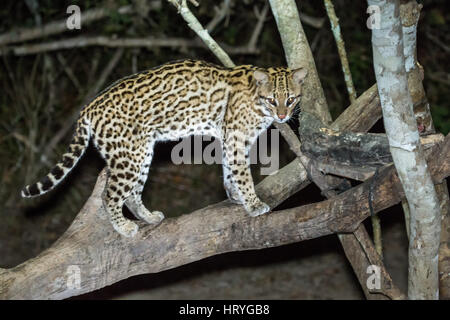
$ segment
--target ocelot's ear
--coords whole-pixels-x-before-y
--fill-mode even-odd
[[[266,72],[259,70],[255,70],[253,73],[253,77],[254,77],[257,83],[258,86],[263,85],[268,83],[269,81],[269,76]]]
[[[306,68],[300,68],[292,71],[292,75],[294,82],[299,83],[297,84],[301,84],[303,83],[305,78],[306,78],[308,72],[307,72]]]

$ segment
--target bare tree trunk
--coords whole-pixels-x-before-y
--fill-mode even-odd
[[[325,123],[328,124],[331,122],[331,118],[323,91],[309,44],[302,27],[296,3],[290,0],[269,0],[273,14],[275,18],[285,52],[286,59],[289,67],[293,69],[297,68],[304,67],[308,70],[308,76],[303,84],[304,95],[302,98],[302,103],[304,110],[316,115]]]
[[[369,0],[369,4],[379,6],[381,14],[380,27],[372,29],[372,39],[374,66],[383,113],[385,127],[388,138],[393,159],[408,200],[411,218],[410,227],[409,262],[408,295],[410,299],[439,299],[438,284],[438,254],[440,239],[440,211],[438,198],[426,163],[418,132],[413,110],[413,103],[409,94],[403,49],[402,31],[399,14],[399,4],[397,0],[382,1],[378,0]]]
[[[405,68],[407,73],[409,90],[412,99],[417,125],[421,136],[433,134],[435,130],[430,110],[430,106],[422,83],[424,71],[418,62],[417,53],[417,26],[419,19],[422,5],[413,0],[399,6],[402,25],[403,38],[405,61]],[[440,201],[441,213],[441,242],[439,252],[439,293],[440,299],[450,299],[450,275],[442,270],[447,270],[450,263],[450,247],[449,243],[450,235],[450,205],[448,189],[445,181],[435,186]]]

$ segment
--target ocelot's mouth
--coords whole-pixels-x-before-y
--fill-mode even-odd
[[[286,118],[280,119],[279,117],[275,116],[274,118],[276,122],[277,121],[279,123],[283,123],[287,122],[290,118],[290,116],[284,117]]]

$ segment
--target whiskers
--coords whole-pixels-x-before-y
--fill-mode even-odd
[[[298,121],[298,116],[301,110],[301,109],[298,104],[294,109],[294,110],[289,119],[286,123],[296,124],[295,123],[297,119]]]

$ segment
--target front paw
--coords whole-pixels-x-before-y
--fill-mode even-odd
[[[249,215],[253,217],[255,217],[261,215],[270,211],[271,210],[269,206],[265,203],[258,199],[255,202],[248,206],[246,206],[246,209]]]

